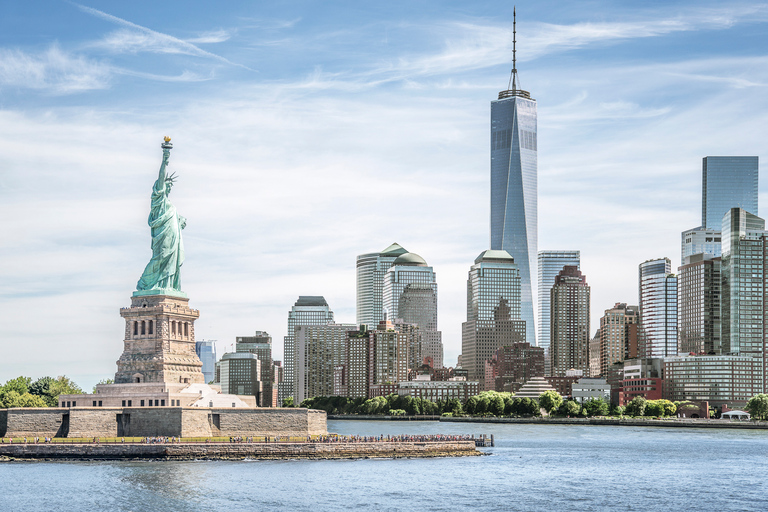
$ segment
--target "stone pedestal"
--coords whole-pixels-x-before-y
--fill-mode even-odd
[[[172,383],[185,384],[206,383],[202,371],[202,364],[195,351],[194,321],[199,317],[199,312],[188,307],[189,298],[167,295],[132,296],[130,308],[121,308],[120,314],[126,321],[124,351],[117,363],[116,384],[135,383]]]

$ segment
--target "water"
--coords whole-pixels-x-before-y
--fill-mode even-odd
[[[496,447],[485,449],[491,456],[441,459],[322,461],[73,462],[0,463],[0,511],[153,511],[166,510],[196,512],[271,510],[325,511],[343,509],[441,511],[445,510],[508,511],[650,511],[685,510],[768,511],[768,435],[766,431],[582,426],[510,425],[422,422],[381,422],[329,421],[329,430],[341,434],[480,433],[495,434]]]

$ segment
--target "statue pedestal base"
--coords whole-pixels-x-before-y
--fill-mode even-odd
[[[115,376],[115,384],[136,383],[204,384],[205,380],[202,371],[202,364],[195,351],[194,321],[199,317],[199,312],[188,307],[189,298],[172,295],[155,294],[151,295],[134,295],[131,300],[131,307],[121,308],[120,313],[126,322],[126,326],[123,353],[117,363],[118,370]]]

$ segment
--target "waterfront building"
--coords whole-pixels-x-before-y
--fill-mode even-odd
[[[519,268],[508,251],[486,250],[478,255],[468,273],[467,286],[467,321],[462,324],[462,367],[467,368],[469,381],[479,381],[481,386],[485,386],[485,364],[499,347],[506,346],[525,341],[525,323],[521,318],[520,302],[521,284]]]
[[[712,258],[721,256],[721,228],[713,229],[698,227],[681,232],[681,261],[685,262],[686,258],[698,254],[703,254],[708,255]]]
[[[639,315],[638,306],[629,306],[625,303],[616,303],[613,308],[606,310],[604,315],[601,319],[600,334],[600,372],[603,377],[608,378],[608,373],[612,364],[621,362],[626,359],[638,357],[638,335]]]
[[[610,404],[611,387],[605,379],[584,377],[577,380],[572,386],[571,396],[577,401],[582,403],[591,399],[601,399]]]
[[[546,391],[557,391],[548,381],[545,377],[534,377],[524,383],[524,385],[516,392],[515,397],[518,398],[532,398],[538,400],[539,396]]]
[[[636,397],[642,397],[648,400],[657,400],[663,398],[663,387],[662,378],[664,358],[650,358],[646,359],[639,358],[625,360],[623,366],[623,375],[621,381],[617,382],[618,394],[618,405],[624,406]]]
[[[573,373],[569,372],[566,376],[549,376],[545,378],[552,388],[556,390],[563,397],[571,396],[573,384],[583,377],[583,375],[579,370],[578,373]]]
[[[537,321],[538,335],[537,339],[538,345],[545,349],[545,371],[548,376],[551,369],[550,357],[551,335],[550,331],[551,327],[551,290],[557,276],[565,266],[575,266],[578,270],[580,266],[580,251],[576,250],[571,251],[565,250],[540,250],[538,254],[538,316]]]
[[[370,329],[374,329],[384,318],[384,310],[382,301],[384,277],[397,257],[408,252],[396,242],[380,252],[360,255],[357,257],[356,274],[356,320],[358,325],[366,325]]]
[[[406,323],[417,325],[421,336],[421,356],[431,358],[435,367],[443,367],[443,351],[441,333],[438,329],[437,314],[437,286],[435,272],[422,257],[413,253],[406,253],[397,257],[393,262],[391,268],[385,273],[382,293],[385,318],[395,321],[399,319]]]
[[[202,364],[202,372],[206,383],[210,383],[214,381],[216,377],[216,367],[217,357],[216,353],[215,340],[201,340],[195,342],[195,351]]]
[[[551,365],[550,376],[564,376],[569,369],[578,369],[588,376],[590,371],[589,349],[590,333],[590,288],[584,275],[574,266],[567,265],[557,274],[550,292],[551,313],[550,317],[551,327],[551,338],[550,357]]]
[[[706,355],[702,356],[682,356],[668,357],[663,360],[664,370],[663,374],[664,384],[663,397],[671,401],[706,401],[715,406],[727,405],[732,408],[743,407],[751,397],[764,392],[763,379],[763,363],[762,358],[745,355]]]
[[[445,400],[455,398],[465,403],[470,397],[479,394],[479,386],[477,381],[467,381],[460,378],[455,378],[455,380],[442,381],[420,380],[408,381],[399,383],[397,393],[402,396],[408,396],[421,398],[435,402],[439,400]]]
[[[279,406],[287,398],[291,396],[295,399],[298,390],[294,387],[296,383],[296,377],[294,360],[295,354],[295,331],[297,326],[306,325],[325,325],[334,321],[334,316],[323,296],[300,296],[288,314],[287,333],[284,339],[284,379],[279,386],[278,399]]]
[[[686,258],[683,265],[678,269],[679,303],[678,307],[679,321],[679,352],[700,354],[721,353],[721,257],[714,258],[708,254],[695,254]]]
[[[257,355],[249,352],[232,352],[224,354],[217,364],[217,380],[221,387],[222,392],[233,395],[248,395],[255,397],[255,403],[261,405],[263,397],[262,364]]]
[[[520,342],[498,347],[490,359],[486,360],[485,367],[483,389],[515,393],[520,389],[525,382],[535,377],[544,377],[545,363],[544,348],[536,347],[526,342]]]
[[[678,288],[677,276],[671,273],[671,262],[669,258],[661,258],[643,262],[639,266],[639,301],[640,320],[642,332],[641,350],[645,357],[660,357],[678,355]]]
[[[588,376],[593,377],[601,376],[601,368],[600,364],[601,358],[601,349],[600,330],[598,329],[595,334],[590,340],[589,345],[589,371]]]
[[[272,337],[266,332],[257,330],[253,336],[241,336],[236,338],[236,352],[241,352],[250,353],[256,355],[260,362],[260,380],[262,384],[262,398],[259,402],[260,407],[270,407],[277,406],[273,399],[273,380]]]
[[[319,396],[332,396],[334,391],[334,375],[338,366],[343,365],[347,362],[347,335],[349,331],[358,331],[358,327],[353,324],[328,324],[324,325],[297,325],[295,331],[295,349],[294,358],[295,364],[294,387],[296,391],[294,398],[294,404],[299,405],[304,399]]]
[[[722,353],[729,354],[749,355],[763,359],[765,350],[763,332],[764,316],[766,312],[764,270],[766,259],[766,241],[765,220],[740,208],[731,208],[723,218],[722,291]]]
[[[518,88],[519,80],[516,67],[515,37],[513,40],[513,65],[508,88],[498,93],[498,99],[491,102],[491,187],[490,240],[491,249],[507,251],[518,265],[520,276],[521,319],[526,323],[525,341],[536,345],[533,294],[534,285],[532,277],[536,275],[537,237],[537,104],[528,91]],[[516,22],[513,20],[513,35],[516,35]]]
[[[724,215],[732,208],[741,208],[753,215],[758,215],[758,156],[709,156],[703,158],[702,169],[702,227],[719,231],[721,227]]]

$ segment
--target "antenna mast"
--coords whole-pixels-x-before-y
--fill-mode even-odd
[[[526,98],[530,98],[530,94],[526,91],[517,88],[519,83],[519,77],[517,76],[516,61],[516,5],[513,8],[513,65],[508,85],[508,89],[499,93],[499,99],[500,99],[512,96],[521,96]]]

